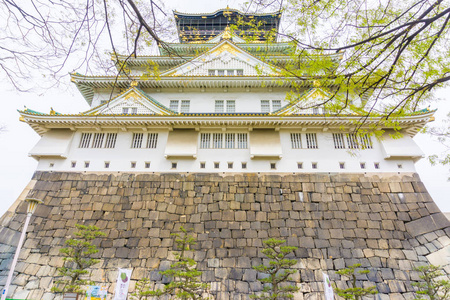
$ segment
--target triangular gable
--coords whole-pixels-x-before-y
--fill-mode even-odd
[[[278,70],[274,67],[264,62],[227,40],[224,40],[205,53],[173,69],[161,74],[161,76],[211,76],[209,70],[243,70],[243,76],[256,76],[260,75],[267,76],[275,76],[279,75]]]
[[[230,39],[233,43],[246,43],[246,41],[240,37],[235,35],[227,30],[225,30],[213,38],[207,41],[207,43],[219,43],[225,35],[229,34],[230,36],[229,40]]]
[[[117,115],[121,114],[130,115],[146,115],[150,114],[157,115],[172,115],[176,113],[158,102],[138,88],[136,87],[132,87],[107,102],[88,111],[82,114],[97,115]]]
[[[285,106],[276,111],[273,112],[273,114],[278,115],[303,114],[323,114],[323,108],[313,108],[315,103],[322,103],[326,100],[332,97],[333,95],[326,91],[321,88],[311,88],[300,94],[298,98]],[[302,108],[304,107],[312,107],[310,108]]]

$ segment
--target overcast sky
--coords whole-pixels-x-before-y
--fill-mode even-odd
[[[40,138],[28,125],[19,121],[19,116],[16,110],[22,109],[24,105],[31,109],[48,113],[51,107],[60,112],[67,113],[75,113],[86,110],[88,106],[83,98],[74,87],[63,87],[45,92],[44,94],[26,93],[21,94],[7,90],[5,86],[0,85],[2,104],[0,111],[0,124],[6,125],[6,131],[0,133],[0,216],[4,213],[19,195],[30,180],[38,163],[32,158],[28,157],[28,153]],[[446,180],[450,175],[447,168],[442,166],[431,167],[425,158],[416,164],[417,171],[437,204],[444,211],[450,211],[450,201],[448,201],[450,192],[450,183]],[[212,1],[196,0],[183,1],[165,0],[166,7],[183,12],[212,12],[228,5],[232,8],[238,8],[243,1],[233,0],[216,0]],[[425,134],[418,134],[414,140],[427,155],[438,154],[446,150],[440,144]],[[440,124],[450,110],[450,89],[437,92],[437,97],[446,100],[431,104],[431,108],[438,108],[435,124]],[[67,83],[71,79],[67,78]]]

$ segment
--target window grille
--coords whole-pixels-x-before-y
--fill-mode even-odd
[[[228,113],[233,112],[235,112],[235,100],[227,100],[226,103],[226,110]]]
[[[95,133],[94,136],[92,146],[92,148],[102,148],[104,137],[104,133]]]
[[[158,137],[158,133],[148,133],[147,142],[147,148],[156,148],[157,146]]]
[[[227,76],[234,76],[234,71],[236,70],[227,70]]]
[[[248,140],[247,133],[200,133],[200,149],[207,149],[211,148],[216,149],[244,149],[248,148]]]
[[[115,146],[117,138],[117,133],[108,133],[106,137],[105,149],[106,148],[115,148]]]
[[[218,72],[218,76],[224,76],[225,74],[225,70],[217,70]]]
[[[215,70],[208,70],[208,75],[211,76],[215,76]]]
[[[362,149],[373,149],[373,145],[370,136],[367,134],[365,134],[360,136],[361,146]]]
[[[231,133],[226,133],[225,136],[225,148],[230,149],[234,149],[235,147],[235,134]]]
[[[87,168],[89,168],[90,164],[90,162],[89,161],[85,161],[84,163],[84,167]]]
[[[237,144],[237,148],[240,149],[244,149],[248,148],[247,135],[247,133],[238,133],[237,136],[238,143]]]
[[[242,162],[241,164],[241,168],[244,169],[248,168],[247,167],[247,163],[246,162]]]
[[[131,114],[137,114],[137,107],[133,107],[132,109],[131,107]]]
[[[82,133],[82,135],[80,143],[79,148],[89,148],[90,142],[92,135],[92,133]]]
[[[344,149],[345,147],[344,141],[344,137],[342,133],[333,133],[333,137],[334,145],[335,149]]]
[[[243,70],[242,69],[238,69],[237,71],[236,69],[236,75],[239,76],[243,76],[244,74],[243,75]]]
[[[145,162],[145,168],[150,168],[150,162]]]
[[[272,111],[275,111],[281,109],[281,100],[273,100],[272,103]]]
[[[347,145],[349,149],[357,149],[359,148],[357,136],[356,134],[347,134]]]
[[[128,114],[129,108],[125,107],[123,108],[122,109],[122,114]]]
[[[299,133],[291,133],[291,144],[293,149],[300,149],[302,148],[301,143],[301,134]]]
[[[270,101],[268,100],[261,100],[261,112],[265,113],[270,112]]]
[[[170,109],[176,112],[178,112],[179,101],[177,100],[170,100]]]
[[[211,134],[209,133],[201,133],[201,137],[200,148],[202,149],[206,149],[210,148],[210,140]]]
[[[222,147],[223,134],[221,133],[213,133],[213,148],[217,149],[221,149]]]
[[[313,108],[313,114],[315,115],[319,114],[319,108]]]
[[[215,112],[220,113],[224,112],[224,100],[216,100],[215,103]]]
[[[316,133],[307,133],[306,136],[307,148],[310,149],[316,149],[318,148],[317,139]]]
[[[143,137],[143,133],[134,133],[133,136],[131,148],[141,148],[142,146]]]
[[[187,113],[189,112],[190,108],[190,101],[188,100],[183,100],[182,99],[181,104],[180,112]]]

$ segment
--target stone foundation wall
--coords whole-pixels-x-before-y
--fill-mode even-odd
[[[257,280],[260,275],[251,267],[263,263],[262,241],[268,238],[286,239],[287,245],[299,247],[292,258],[298,259],[297,272],[292,279],[302,288],[296,295],[296,299],[323,299],[322,270],[340,287],[346,287],[348,282],[335,273],[338,269],[358,263],[371,270],[370,274],[360,276],[361,281],[369,280],[378,287],[379,299],[412,299],[414,294],[411,282],[418,280],[418,274],[412,268],[429,262],[448,265],[450,223],[434,203],[416,174],[284,174],[275,175],[241,174],[231,175],[205,174],[106,174],[36,172],[33,179],[37,181],[28,196],[44,200],[32,218],[9,294],[17,299],[54,299],[50,291],[57,267],[64,265],[59,250],[74,231],[77,223],[98,226],[107,236],[96,241],[100,250],[97,255],[100,261],[91,271],[91,280],[109,285],[109,300],[114,292],[117,268],[133,268],[131,292],[134,288],[135,281],[143,277],[149,277],[157,283],[161,283],[160,270],[168,267],[173,259],[174,242],[171,233],[179,232],[179,227],[192,228],[198,242],[192,254],[202,273],[202,280],[211,284],[210,293],[217,299],[248,299],[248,295],[261,290],[262,286]],[[26,204],[20,203],[13,215],[4,215],[0,221],[0,287],[4,284],[17,241],[14,237],[20,230],[25,218]]]

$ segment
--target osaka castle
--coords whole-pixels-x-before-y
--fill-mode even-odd
[[[375,286],[378,293],[372,297],[378,299],[411,299],[415,297],[414,283],[421,280],[415,268],[427,264],[441,265],[449,272],[450,224],[429,195],[413,165],[424,155],[411,138],[433,118],[433,112],[427,109],[409,113],[388,123],[378,115],[367,117],[365,108],[374,101],[368,93],[350,94],[351,109],[334,112],[321,104],[335,95],[336,85],[319,83],[312,77],[286,77],[282,71],[297,50],[294,44],[277,40],[268,42],[266,33],[279,30],[281,13],[253,14],[227,8],[208,14],[174,13],[179,39],[179,43],[167,43],[159,47],[159,56],[114,55],[113,60],[119,72],[119,76],[91,76],[73,73],[71,79],[91,108],[83,113],[63,114],[53,111],[43,113],[27,109],[18,111],[22,120],[42,137],[29,154],[38,161],[37,170],[21,196],[0,220],[0,286],[5,282],[26,214],[26,197],[42,200],[32,218],[7,297],[13,299],[60,299],[50,291],[54,281],[60,279],[56,269],[66,264],[60,250],[75,231],[75,224],[94,225],[107,235],[96,240],[98,261],[85,277],[108,289],[107,299],[113,299],[119,267],[132,270],[129,295],[134,292],[135,282],[148,277],[155,288],[169,283],[159,272],[168,268],[175,260],[176,248],[172,234],[185,227],[198,241],[191,251],[201,273],[201,281],[210,284],[207,293],[214,299],[246,299],[261,292],[263,286],[259,280],[266,275],[252,268],[268,261],[262,253],[264,241],[270,238],[285,240],[285,245],[297,247],[290,258],[297,260],[289,283],[300,288],[294,299],[324,299],[323,273],[339,288],[351,287],[351,280],[335,272],[357,263],[371,272],[357,277],[357,286]],[[331,60],[338,66],[343,53],[330,53],[315,58]],[[238,20],[251,21],[262,25],[258,32]]]

